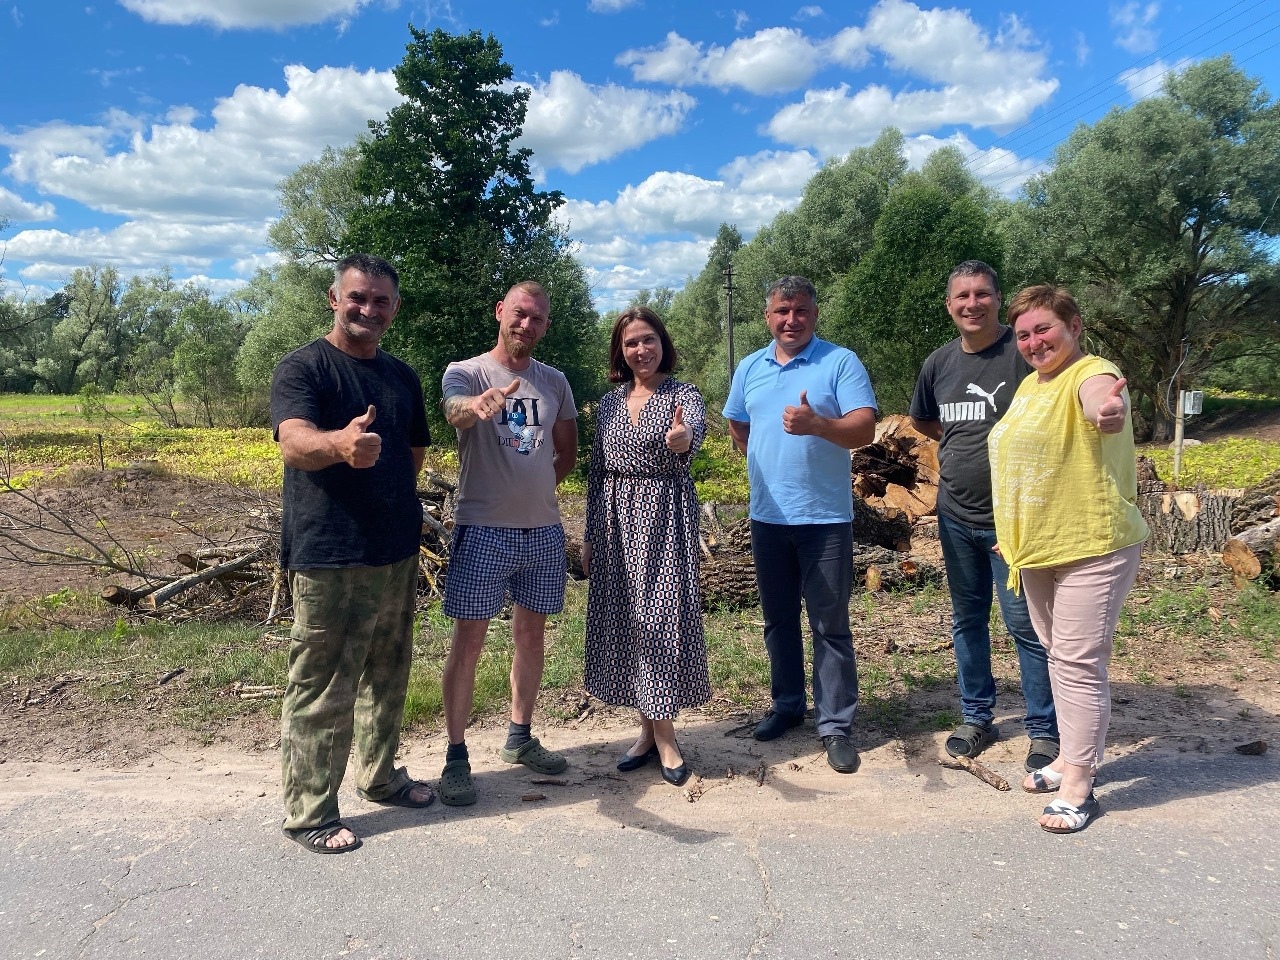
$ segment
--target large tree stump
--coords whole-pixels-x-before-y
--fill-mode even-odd
[[[1266,477],[1255,486],[1245,489],[1233,508],[1231,519],[1231,531],[1238,532],[1263,524],[1269,520],[1280,515],[1280,469]]]

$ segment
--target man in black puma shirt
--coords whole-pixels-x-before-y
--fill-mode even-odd
[[[965,261],[955,268],[948,279],[946,307],[961,336],[929,355],[918,377],[910,410],[915,429],[939,441],[940,479],[937,503],[939,538],[942,545],[953,609],[953,634],[963,721],[945,744],[952,756],[974,757],[998,737],[994,722],[996,691],[991,664],[990,612],[994,594],[1019,656],[1022,689],[1027,707],[1024,725],[1031,742],[1026,765],[1028,771],[1041,768],[1057,757],[1059,735],[1047,667],[1047,655],[1030,622],[1025,600],[1006,588],[1007,566],[993,550],[995,539],[987,440],[990,430],[1006,410],[1020,382],[1031,370],[1017,350],[1011,328],[999,322],[1001,299],[996,272],[982,261]]]

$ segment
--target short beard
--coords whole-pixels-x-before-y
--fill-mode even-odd
[[[509,357],[516,360],[523,360],[530,356],[532,352],[532,348],[526,343],[516,338],[508,331],[504,329],[502,332],[502,341],[505,349]]]

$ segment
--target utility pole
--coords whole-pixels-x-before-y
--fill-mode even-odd
[[[732,378],[735,367],[735,355],[733,335],[733,315],[732,311],[733,291],[733,267],[731,262],[722,272],[725,279],[724,289],[726,293],[726,324],[727,340],[728,376]]]
[[[1175,385],[1177,396],[1177,405],[1175,415],[1175,424],[1172,478],[1176,487],[1179,479],[1184,442],[1185,392],[1181,388],[1180,370],[1185,361],[1188,341],[1184,338],[1181,344],[1181,352],[1180,361],[1175,373]]]

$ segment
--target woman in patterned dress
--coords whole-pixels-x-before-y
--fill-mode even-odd
[[[589,578],[586,636],[585,686],[589,693],[605,702],[638,709],[642,723],[637,741],[618,762],[618,770],[631,771],[658,759],[664,780],[679,787],[690,777],[675,736],[674,720],[680,709],[699,705],[710,698],[698,578],[698,504],[689,466],[705,435],[705,406],[697,388],[669,377],[677,357],[664,323],[647,307],[632,307],[621,313],[612,330],[609,380],[620,385],[605,395],[598,405],[589,471],[586,524],[581,563]]]

